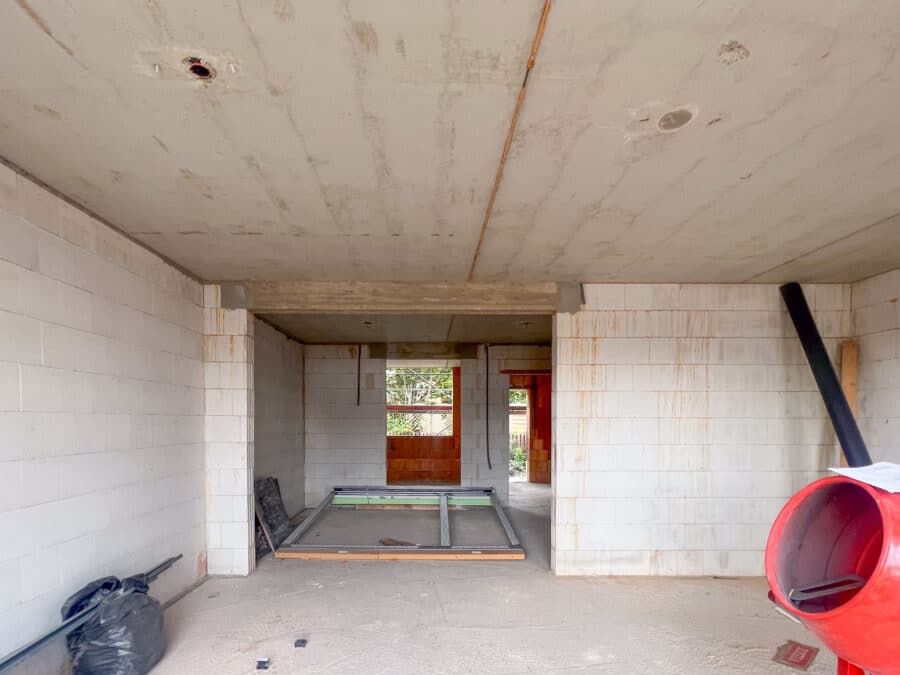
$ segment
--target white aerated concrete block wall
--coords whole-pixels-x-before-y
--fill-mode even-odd
[[[897,306],[900,295],[900,270],[896,270],[852,285],[853,331],[859,342],[859,382],[858,419],[864,439],[874,461],[890,461],[900,463],[900,311]]]
[[[147,569],[180,552],[184,558],[152,584],[153,595],[165,602],[189,588],[205,575],[204,542],[203,310],[201,286],[141,247],[0,164],[0,624],[0,654],[4,654],[59,624],[62,601],[88,581],[106,575],[127,576]],[[33,672],[53,672],[61,665],[44,662]],[[59,650],[41,654],[61,662]]]
[[[303,346],[260,320],[254,319],[254,343],[255,351],[253,367],[254,375],[254,468],[256,478],[271,476],[278,479],[282,497],[288,514],[296,514],[305,507],[304,463]]]
[[[363,345],[360,379],[360,400],[357,406],[357,345],[306,345],[304,349],[305,375],[306,502],[313,507],[324,497],[330,488],[339,485],[384,485],[386,480],[386,428],[385,359],[369,359],[367,346]]]
[[[801,347],[775,285],[650,285],[588,284],[583,312],[556,316],[554,384],[554,518],[553,567],[560,574],[705,575],[762,575],[763,554],[770,523],[788,497],[839,459],[834,434]],[[840,341],[850,330],[849,286],[823,285],[804,288],[833,360]]]
[[[477,359],[462,359],[461,364],[461,482],[463,486],[480,487],[493,487],[502,503],[508,503],[509,493],[509,376],[500,372],[504,370],[547,369],[551,366],[550,347],[518,345],[514,346],[494,346],[489,349],[490,392],[486,392],[485,381],[485,347],[479,347]],[[485,425],[485,403],[487,397],[489,404],[489,425]],[[488,449],[486,441],[488,431],[490,435],[490,467],[488,463]]]
[[[206,452],[206,532],[208,559],[208,573],[218,575],[247,575],[256,564],[252,544],[254,513],[252,498],[254,422],[253,365],[254,348],[253,341],[254,318],[245,309],[221,309],[221,288],[217,285],[204,286],[204,305],[205,327],[203,339],[206,411],[205,428]]]
[[[508,403],[509,377],[500,373],[503,348],[497,347],[490,349],[489,371],[489,395],[486,391],[485,374],[485,347],[478,347],[478,359],[462,359],[460,372],[461,400],[461,482],[463,486],[482,487],[493,487],[502,504],[506,504],[508,500],[509,426]],[[486,409],[486,398],[489,404],[489,425],[485,424]],[[490,441],[490,468],[488,462],[488,437]]]

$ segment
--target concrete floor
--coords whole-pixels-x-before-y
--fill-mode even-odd
[[[641,578],[556,578],[549,570],[549,490],[546,486],[512,484],[509,514],[529,555],[524,562],[343,562],[264,559],[248,579],[212,579],[170,608],[165,616],[170,649],[153,675],[191,673],[224,675],[253,673],[256,656],[268,656],[274,673],[564,673],[574,671],[638,674],[796,673],[770,660],[777,646],[789,639],[817,645],[809,632],[775,613],[767,599],[764,580]],[[830,652],[821,651],[810,673],[834,673],[836,664]],[[292,647],[298,637],[310,641],[304,650]]]

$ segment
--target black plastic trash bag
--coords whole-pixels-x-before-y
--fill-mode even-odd
[[[67,599],[62,608],[62,615],[64,620],[94,605],[99,605],[96,613],[82,625],[67,634],[67,645],[72,658],[74,675],[146,675],[161,658],[165,649],[162,608],[159,602],[147,595],[148,584],[141,574],[121,581],[115,577],[106,577],[90,583]]]

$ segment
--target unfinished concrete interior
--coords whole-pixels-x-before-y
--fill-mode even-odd
[[[820,649],[808,673],[835,672],[833,647],[778,613],[767,595],[767,537],[789,498],[842,462],[832,414],[778,287],[799,281],[872,460],[900,462],[900,68],[900,5],[873,0],[833,3],[539,0],[302,3],[297,0],[85,3],[15,0],[0,9],[0,373],[0,658],[59,626],[63,601],[99,576],[126,577],[182,554],[149,588],[165,606],[167,651],[153,673],[247,673],[262,656],[274,672],[469,672],[788,673],[772,656],[788,638]],[[492,488],[525,550],[525,560],[300,560],[258,555],[256,480],[276,477],[284,510],[297,527],[335,486]],[[341,511],[309,532],[333,547],[398,539],[400,547],[444,542],[431,509]],[[59,635],[9,669],[18,673],[65,673],[71,666]],[[391,395],[395,370],[439,371],[445,385],[411,403]],[[474,549],[504,532],[450,510],[450,533]],[[512,443],[510,391],[523,391],[524,441]],[[417,430],[397,432],[391,417],[417,419]]]

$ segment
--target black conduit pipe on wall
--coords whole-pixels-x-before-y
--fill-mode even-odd
[[[849,466],[854,467],[870,465],[872,461],[862,437],[807,303],[800,283],[792,282],[781,286],[780,291],[793,323],[824,401],[828,413]]]
[[[486,440],[486,457],[489,470],[492,470],[492,464],[490,450],[490,435],[489,416],[490,412],[489,407],[489,389],[490,385],[489,374],[489,344],[485,343],[485,420]]]

